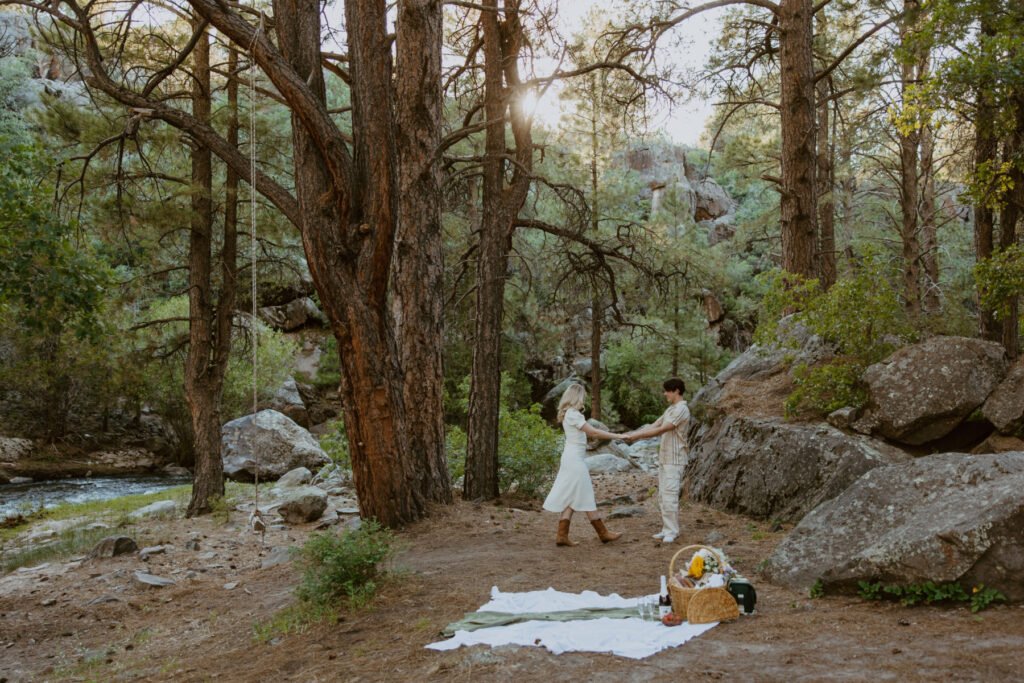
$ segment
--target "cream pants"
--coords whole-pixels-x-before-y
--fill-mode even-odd
[[[659,483],[660,505],[662,516],[662,530],[666,536],[678,537],[679,533],[678,516],[678,507],[680,491],[680,485],[685,465],[668,465],[662,464],[659,468]]]

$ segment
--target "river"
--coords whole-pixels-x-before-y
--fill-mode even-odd
[[[0,519],[24,505],[52,507],[66,503],[80,503],[103,500],[129,495],[150,493],[190,483],[192,476],[140,475],[132,475],[121,477],[103,477],[77,478],[43,481],[21,484],[0,484]]]

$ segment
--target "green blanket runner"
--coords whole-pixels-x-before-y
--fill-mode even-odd
[[[561,611],[530,613],[510,613],[479,611],[466,613],[463,619],[449,624],[442,632],[443,637],[452,637],[457,630],[472,631],[483,628],[513,624],[532,620],[551,621],[569,621],[606,618],[626,618],[639,616],[637,607],[629,608],[591,608]]]

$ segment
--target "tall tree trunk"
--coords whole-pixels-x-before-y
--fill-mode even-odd
[[[976,171],[983,166],[995,163],[997,150],[997,141],[995,135],[995,107],[991,96],[987,91],[987,84],[980,83],[977,92],[977,110],[975,122],[974,167]],[[974,244],[976,261],[980,262],[991,257],[993,249],[994,212],[986,195],[974,206]],[[997,326],[992,310],[984,309],[979,303],[979,333],[982,338],[994,341],[1001,341],[1001,329]],[[982,32],[989,36],[994,36],[995,30],[983,21]]]
[[[464,491],[466,499],[493,498],[499,494],[497,449],[500,400],[501,336],[504,298],[504,287],[507,268],[509,229],[503,214],[505,134],[504,117],[507,106],[503,77],[500,28],[496,0],[485,0],[483,4],[494,9],[481,11],[485,66],[484,114],[488,123],[485,134],[485,158],[483,164],[482,203],[475,306],[475,331],[472,359]]]
[[[476,286],[475,333],[471,373],[464,494],[466,499],[493,498],[498,495],[498,420],[500,400],[501,342],[505,280],[515,221],[526,197],[532,168],[532,141],[529,122],[518,103],[509,100],[520,84],[517,61],[523,38],[519,15],[519,0],[507,0],[499,13],[497,0],[483,0],[480,19],[483,30],[484,78],[484,114],[488,123],[485,134],[479,255]],[[512,178],[506,185],[505,113],[507,109],[516,146]]]
[[[592,324],[591,335],[591,417],[596,420],[600,420],[602,407],[601,397],[602,381],[601,362],[603,315],[603,300],[596,292],[597,285],[595,285],[595,295],[592,299],[591,306],[591,320]]]
[[[934,134],[930,124],[926,124],[921,131],[920,149],[921,189],[921,201],[920,220],[922,280],[922,307],[924,312],[930,314],[938,313],[940,309],[939,270],[938,262],[937,231],[938,212],[937,208],[934,169]]]
[[[836,264],[834,222],[835,214],[833,198],[834,174],[834,147],[831,141],[830,116],[831,101],[829,97],[830,78],[825,78],[820,80],[817,86],[817,160],[816,158],[819,238],[818,257],[819,281],[823,291],[829,288],[836,282]]]
[[[184,370],[184,393],[191,414],[194,434],[195,470],[192,495],[187,514],[193,516],[209,511],[214,497],[224,495],[221,437],[220,402],[223,370],[217,366],[212,354],[216,333],[214,327],[211,276],[213,214],[212,197],[212,154],[208,147],[195,140],[191,155],[192,175],[191,223],[189,236],[189,347]],[[193,56],[192,104],[194,118],[209,123],[211,105],[209,32],[204,32],[196,45]],[[204,22],[198,18],[192,20],[194,30],[201,28]]]
[[[601,393],[602,384],[601,361],[603,306],[600,290],[600,282],[595,278],[592,283],[591,324],[591,418],[600,421],[602,408]],[[597,106],[591,112],[591,190],[592,231],[595,239],[598,239],[599,225],[598,176],[598,151]]]
[[[376,0],[351,0],[345,3],[353,103],[353,152],[350,159],[334,128],[325,132],[326,92],[321,68],[319,6],[317,0],[276,0],[274,4],[277,35],[283,56],[316,98],[315,111],[293,106],[292,120],[296,197],[303,220],[302,237],[313,280],[338,343],[344,420],[351,450],[354,481],[362,518],[374,518],[386,526],[400,525],[426,514],[426,501],[414,474],[418,468],[409,443],[397,342],[387,300],[395,231],[396,144],[393,125],[392,69],[383,2]],[[422,41],[425,52],[440,46]]]
[[[902,285],[905,309],[912,314],[920,313],[920,248],[918,230],[918,153],[920,138],[919,129],[915,127],[907,132],[899,132],[898,137],[900,152],[900,195],[901,217],[900,233],[901,237]],[[901,65],[901,102],[906,106],[917,75],[917,64],[905,58]],[[901,42],[905,47],[914,34],[912,23],[916,21],[917,0],[905,0],[904,5],[905,19],[901,22],[900,31]]]
[[[783,269],[810,279],[818,274],[815,259],[817,244],[815,181],[815,139],[814,74],[812,58],[813,16],[813,0],[780,0],[778,13],[780,30],[781,122],[781,165],[782,179],[780,209]]]
[[[399,211],[393,268],[395,284],[392,303],[404,375],[404,401],[412,452],[416,460],[415,477],[424,499],[449,504],[452,494],[444,447],[442,346],[443,324],[442,304],[443,274],[440,167],[438,153],[442,123],[441,50],[424,51],[419,43],[442,44],[442,0],[404,0],[398,5],[397,27],[400,38],[396,43],[396,69],[403,76],[396,81]]]

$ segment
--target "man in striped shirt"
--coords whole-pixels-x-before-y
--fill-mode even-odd
[[[662,518],[662,530],[653,536],[665,543],[673,543],[679,534],[678,517],[678,505],[682,475],[688,456],[688,443],[687,436],[690,414],[683,396],[685,385],[682,379],[673,377],[664,381],[663,386],[665,399],[670,404],[663,415],[652,424],[624,435],[625,440],[630,441],[657,436],[662,436],[659,451],[659,489]]]

